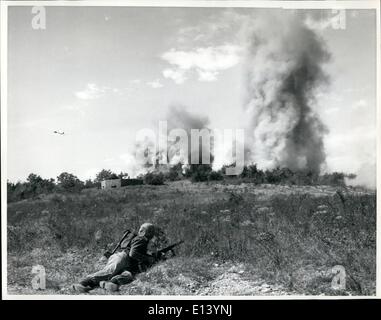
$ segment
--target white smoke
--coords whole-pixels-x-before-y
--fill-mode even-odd
[[[377,184],[376,173],[377,172],[375,163],[367,163],[362,165],[360,169],[355,173],[356,177],[353,179],[346,179],[346,184],[350,186],[358,186],[365,187],[371,189],[376,189]]]

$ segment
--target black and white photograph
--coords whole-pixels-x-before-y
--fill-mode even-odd
[[[319,299],[380,298],[377,250],[377,139],[380,75],[380,1],[198,1],[1,1],[1,118],[2,292],[5,299],[144,299],[148,297],[179,299]],[[198,314],[231,315],[231,306],[223,304],[210,309],[199,305]],[[166,314],[153,303],[147,314]],[[179,317],[184,310],[174,308],[172,316]]]

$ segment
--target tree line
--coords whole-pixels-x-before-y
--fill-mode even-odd
[[[339,172],[327,173],[320,175],[319,173],[309,170],[304,170],[294,171],[288,168],[282,168],[278,167],[270,170],[262,170],[258,168],[256,164],[245,165],[241,173],[237,176],[232,176],[226,175],[226,170],[230,165],[225,165],[218,171],[213,170],[211,166],[206,164],[194,165],[187,166],[184,171],[182,164],[178,164],[171,167],[167,173],[162,173],[163,180],[168,180],[172,181],[184,179],[190,179],[194,182],[207,181],[214,181],[234,179],[239,179],[239,181],[244,182],[258,184],[276,184],[299,185],[322,185],[345,186],[345,178],[353,179],[357,176],[350,174],[349,175]],[[156,173],[151,173],[152,177]]]
[[[185,166],[180,163],[163,170],[157,167],[152,171],[140,175],[136,178],[149,185],[163,185],[166,181],[189,180],[193,182],[220,181],[228,181],[234,179],[240,182],[259,184],[276,184],[299,185],[320,185],[345,186],[345,178],[354,178],[356,175],[345,175],[344,173],[336,172],[321,175],[311,171],[293,171],[287,168],[277,168],[270,170],[259,170],[256,164],[245,165],[242,172],[237,176],[230,176],[226,175],[226,169],[230,166],[223,166],[220,170],[214,171],[210,165],[204,164]],[[77,176],[67,172],[62,173],[55,179],[45,179],[36,174],[31,173],[24,182],[19,181],[15,183],[7,181],[8,202],[18,201],[33,198],[39,195],[58,192],[71,193],[77,193],[84,189],[93,188],[100,188],[101,180],[114,179],[124,179],[129,178],[128,174],[123,172],[117,174],[109,170],[104,169],[97,173],[94,180],[89,179],[82,182]]]
[[[41,194],[47,194],[57,192],[64,192],[77,193],[86,188],[99,188],[102,180],[109,179],[127,178],[129,174],[122,172],[117,174],[109,170],[104,169],[97,173],[94,180],[89,179],[82,182],[78,177],[73,174],[66,172],[61,173],[56,180],[52,178],[48,179],[43,178],[37,174],[31,173],[24,182],[19,181],[14,183],[7,181],[7,186],[8,202],[18,201],[35,197]]]

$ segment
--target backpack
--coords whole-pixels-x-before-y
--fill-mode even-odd
[[[128,235],[126,237],[122,242],[120,245],[120,248],[126,252],[128,253],[130,249],[132,240],[137,236],[137,234],[133,232],[130,231]]]

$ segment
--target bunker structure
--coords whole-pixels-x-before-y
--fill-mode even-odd
[[[141,179],[135,179],[130,178],[126,179],[113,179],[105,180],[101,181],[101,189],[109,189],[118,188],[126,186],[137,185],[141,185],[143,184],[143,180]]]
[[[121,179],[111,179],[109,180],[105,180],[101,181],[101,189],[107,189],[116,188],[120,188],[121,186]]]

